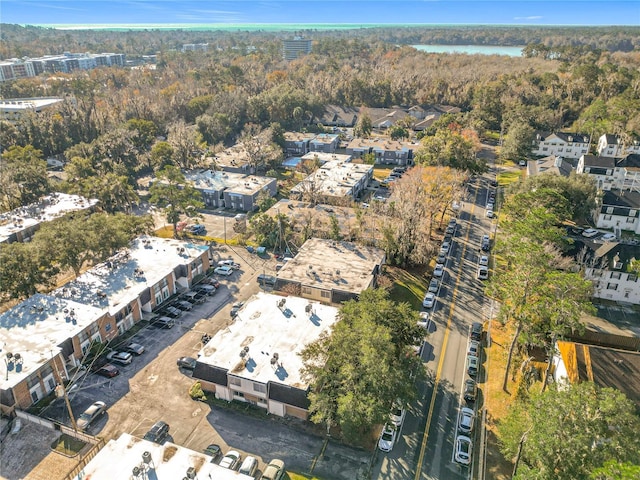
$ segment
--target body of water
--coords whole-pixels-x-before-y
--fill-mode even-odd
[[[524,46],[506,46],[484,45],[411,45],[418,50],[433,53],[458,53],[471,54],[494,55],[504,55],[514,57],[521,57]]]

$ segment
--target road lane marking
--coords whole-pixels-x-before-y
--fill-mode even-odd
[[[469,239],[475,206],[478,195],[479,187],[476,183],[476,191],[469,216],[469,223],[467,230],[461,255],[460,269],[457,276],[453,291],[447,323],[435,377],[431,400],[419,456],[414,479],[419,480],[422,469],[429,431],[433,415],[436,397],[442,372],[447,345],[451,327],[458,288],[463,269],[462,264]]]

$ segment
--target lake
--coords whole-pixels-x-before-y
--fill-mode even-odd
[[[410,45],[418,50],[433,53],[458,53],[471,54],[494,55],[504,55],[514,57],[518,57],[522,56],[522,50],[525,46],[507,46],[485,45]]]

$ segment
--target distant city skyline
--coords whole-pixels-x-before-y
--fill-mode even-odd
[[[412,0],[284,0],[266,1],[246,0],[224,1],[199,0],[2,0],[2,23],[48,25],[185,24],[269,24],[277,23],[310,24],[394,24],[398,25],[429,24],[538,25],[574,25],[578,26],[619,25],[640,25],[640,0],[530,0],[526,1],[510,0],[426,0],[422,1]]]

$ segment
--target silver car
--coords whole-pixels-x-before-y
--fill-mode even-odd
[[[106,409],[106,404],[101,401],[96,401],[79,416],[76,422],[76,424],[79,430],[84,431],[96,418],[105,413]]]

